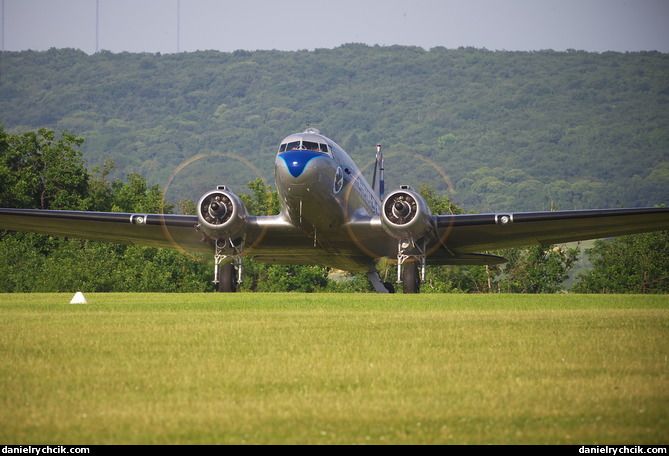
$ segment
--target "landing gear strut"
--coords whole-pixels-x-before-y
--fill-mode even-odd
[[[395,289],[392,284],[386,282],[382,282],[381,278],[376,270],[371,270],[367,275],[369,280],[377,293],[395,293]]]

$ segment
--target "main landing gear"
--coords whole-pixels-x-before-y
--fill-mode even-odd
[[[403,239],[398,242],[398,253],[397,257],[398,271],[397,283],[403,285],[403,290],[405,294],[419,293],[421,283],[425,283],[426,263],[426,247],[427,243],[424,239],[417,242],[412,239]]]
[[[412,262],[406,264],[402,270],[401,275],[401,281],[403,285],[403,290],[405,294],[420,293],[421,276],[418,270],[417,262]],[[398,267],[402,267],[399,264]]]
[[[420,292],[420,285],[422,281],[421,271],[419,271],[417,262],[407,262],[403,268],[401,264],[398,265],[398,275],[399,279],[397,283],[402,284],[404,294],[414,294]],[[395,293],[395,287],[390,283],[381,281],[379,274],[375,270],[367,274],[368,278],[372,284],[377,293]]]
[[[214,262],[215,266],[214,273],[214,282],[217,286],[218,292],[236,292],[238,284],[242,282],[242,241],[237,241],[220,239],[216,241],[216,249],[214,257]],[[230,257],[231,261],[224,263],[222,262]]]
[[[423,266],[419,271],[419,264],[424,265],[424,260],[421,264],[416,261],[403,263],[398,263],[398,278],[397,283],[402,285],[404,294],[414,294],[420,292],[420,286],[424,281],[425,268]],[[390,283],[382,281],[377,271],[375,270],[367,274],[369,280],[377,293],[395,293],[395,287]]]
[[[218,292],[237,292],[237,273],[236,269],[232,263],[226,263],[228,264],[221,265],[218,269],[217,280],[218,278]]]

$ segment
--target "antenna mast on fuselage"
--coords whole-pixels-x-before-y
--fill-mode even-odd
[[[381,145],[377,144],[376,160],[372,182],[372,187],[374,191],[378,195],[380,199],[382,199],[385,191],[384,186],[384,162],[383,155],[381,149]]]

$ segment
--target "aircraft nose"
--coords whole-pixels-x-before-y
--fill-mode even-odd
[[[281,153],[278,157],[284,162],[290,175],[295,178],[299,178],[303,173],[308,163],[317,158],[322,157],[326,157],[326,155],[320,152],[303,150],[296,150],[298,151],[293,151]]]

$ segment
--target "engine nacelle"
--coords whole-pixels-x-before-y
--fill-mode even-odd
[[[220,186],[215,190],[211,191],[202,196],[198,203],[197,210],[200,229],[206,234],[213,239],[220,239],[235,238],[241,234],[247,222],[248,216],[248,212],[240,199],[233,193],[224,186]]]
[[[425,200],[417,193],[407,186],[401,186],[400,189],[392,192],[386,197],[383,203],[381,216],[382,226],[385,231],[393,237],[398,239],[419,238],[432,228],[432,217],[431,212]]]

